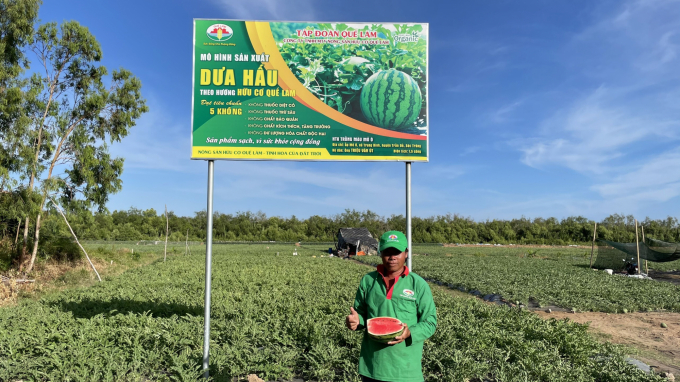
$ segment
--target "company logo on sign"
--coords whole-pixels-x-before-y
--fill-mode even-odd
[[[215,41],[225,41],[233,36],[233,30],[229,26],[222,24],[213,24],[207,29],[206,33],[209,38]]]
[[[394,240],[398,239],[397,238],[397,236],[393,234],[389,236],[389,239]]]

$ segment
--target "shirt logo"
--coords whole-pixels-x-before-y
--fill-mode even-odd
[[[413,291],[409,289],[404,289],[401,296],[410,299],[415,299],[415,295],[414,291]]]

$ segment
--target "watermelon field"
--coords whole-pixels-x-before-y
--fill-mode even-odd
[[[554,306],[579,311],[596,311],[613,313],[666,310],[680,313],[680,286],[665,282],[634,279],[589,269],[590,251],[582,248],[468,247],[415,246],[414,269],[419,275],[450,287],[481,295],[498,294],[513,303],[536,307]],[[650,265],[661,269],[680,269],[679,261]],[[381,261],[377,255],[357,258],[363,262],[374,265]]]
[[[0,381],[46,381],[61,380],[86,381],[197,381],[201,376],[204,275],[204,247],[195,246],[192,255],[171,252],[167,260],[132,269],[91,286],[46,293],[39,297],[22,299],[17,305],[0,308]],[[325,245],[298,247],[299,256],[293,256],[293,245],[215,245],[214,250],[210,373],[213,381],[246,380],[246,375],[255,374],[265,380],[358,381],[357,366],[361,333],[351,332],[343,326],[360,279],[371,268],[354,262],[323,256]],[[587,326],[564,320],[544,320],[526,310],[487,304],[479,299],[455,297],[446,288],[432,287],[439,321],[437,332],[425,345],[423,365],[426,381],[662,381],[658,376],[643,373],[624,361],[624,349],[595,340],[587,331]],[[430,253],[416,257],[416,272],[433,275],[437,266],[451,262],[451,282],[468,283],[458,264],[467,265],[465,258],[485,258],[471,254],[460,254],[456,257]],[[479,261],[471,270],[482,276],[490,265]],[[96,258],[103,248],[90,248]]]

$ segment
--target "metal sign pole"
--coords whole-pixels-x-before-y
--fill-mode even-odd
[[[204,324],[203,368],[205,380],[209,378],[209,358],[210,336],[210,314],[211,292],[211,273],[212,251],[213,208],[213,196],[214,164],[214,160],[208,160],[208,181],[207,204],[207,218],[206,241],[206,255],[205,278],[205,301]]]
[[[406,234],[409,253],[408,254],[407,265],[410,271],[414,270],[412,269],[412,258],[413,254],[412,243],[412,239],[411,210],[411,162],[406,162]]]

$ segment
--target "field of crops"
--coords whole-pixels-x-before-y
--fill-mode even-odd
[[[554,305],[569,309],[574,308],[579,311],[627,312],[665,309],[680,312],[680,287],[669,283],[628,278],[589,269],[589,251],[575,248],[549,248],[461,247],[422,246],[415,248],[414,264],[415,272],[424,277],[467,291],[478,291],[481,295],[500,294],[509,301],[538,306]],[[358,258],[370,264],[378,264],[381,260],[376,256]]]
[[[58,292],[35,299],[25,299],[19,305],[0,309],[0,380],[32,380],[122,381],[151,380],[194,381],[200,377],[203,320],[204,254],[172,254],[165,264],[161,261],[135,269],[91,287]],[[295,376],[315,381],[358,381],[357,366],[361,335],[344,328],[344,318],[352,302],[359,280],[370,268],[348,261],[322,256],[322,246],[298,249],[300,256],[292,256],[293,246],[224,245],[215,247],[213,269],[213,299],[211,361],[211,376],[217,381],[230,381],[254,373],[266,380],[289,380]],[[460,381],[477,378],[501,381],[662,381],[657,377],[644,374],[625,362],[618,348],[598,342],[590,337],[585,326],[565,321],[543,320],[530,313],[513,308],[487,305],[475,299],[457,298],[438,288],[433,288],[439,324],[436,334],[425,343],[424,370],[427,381]],[[420,257],[418,267],[426,268]]]

